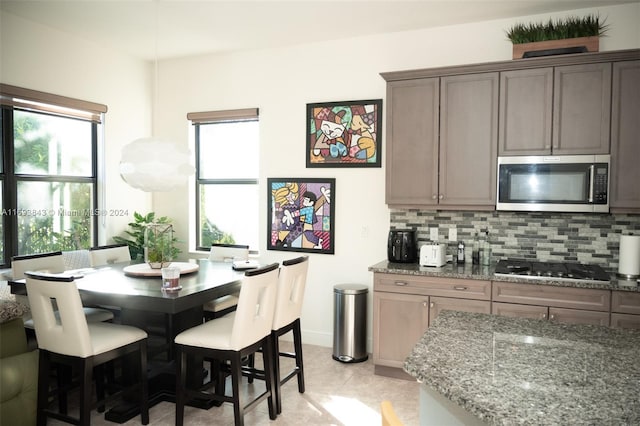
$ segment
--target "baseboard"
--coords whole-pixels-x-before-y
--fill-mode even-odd
[[[403,370],[399,368],[385,366],[375,365],[374,370],[374,374],[382,376],[390,377],[400,379],[411,381],[416,381],[416,379],[407,373]]]

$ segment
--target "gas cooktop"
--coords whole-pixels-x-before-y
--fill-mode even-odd
[[[527,279],[547,279],[586,282],[610,282],[609,274],[605,272],[603,268],[597,265],[592,265],[576,263],[554,262],[543,262],[514,259],[506,259],[498,261],[495,271],[495,275],[502,276],[516,276]]]

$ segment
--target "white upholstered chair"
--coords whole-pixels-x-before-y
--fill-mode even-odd
[[[38,397],[37,422],[44,425],[48,417],[82,425],[90,425],[90,413],[92,405],[92,380],[94,368],[130,353],[138,353],[139,368],[134,386],[139,389],[139,399],[142,424],[149,424],[147,372],[147,333],[135,327],[110,323],[88,323],[84,313],[79,292],[72,276],[40,273],[26,271],[27,291],[34,322],[39,351]],[[75,366],[80,369],[79,418],[75,419],[66,414],[50,410],[48,404],[50,369],[52,363]],[[103,407],[108,402],[122,394],[121,391],[95,403],[99,407]],[[104,383],[97,382],[98,397],[103,396]],[[55,298],[58,307],[57,316],[52,303]]]
[[[249,245],[243,245],[213,244],[210,249],[209,260],[217,262],[231,262],[235,260],[247,260],[249,255]],[[238,302],[238,294],[228,295],[212,300],[203,305],[203,315],[205,320],[209,320],[217,318],[227,314],[235,310]]]
[[[209,255],[209,260],[213,261],[222,262],[231,262],[234,260],[244,260],[248,259],[249,253],[249,246],[247,245],[216,244],[212,244]]]
[[[305,393],[304,372],[300,320],[309,264],[307,255],[283,261],[279,278],[275,312],[272,327],[272,338],[274,358],[274,373],[275,377],[274,388],[276,400],[276,410],[279,415],[282,411],[282,400],[280,386],[296,376],[300,393]],[[279,337],[289,332],[293,333],[294,352],[280,352]],[[280,356],[295,359],[295,368],[283,375],[280,370]],[[250,356],[249,361],[250,371],[253,369],[254,357]],[[253,378],[249,371],[249,378]]]
[[[25,272],[29,271],[51,273],[62,273],[65,269],[65,262],[62,252],[54,252],[30,255],[14,256],[11,263],[12,269],[12,278],[19,279],[25,278]],[[112,312],[105,309],[90,307],[85,307],[84,310],[88,322],[95,322],[112,321],[114,317]],[[29,317],[24,317],[24,323],[26,328],[32,330],[34,329],[33,319]],[[29,301],[27,296],[16,295],[16,300],[21,302],[29,306]]]
[[[237,310],[230,314],[207,322],[178,334],[175,339],[177,356],[176,417],[176,426],[183,425],[184,406],[188,398],[193,397],[233,403],[235,426],[244,425],[244,412],[266,399],[268,400],[269,415],[272,420],[276,418],[272,387],[273,381],[273,358],[271,338],[271,326],[273,322],[279,270],[279,264],[276,263],[246,272],[242,282]],[[199,389],[186,389],[186,361],[191,354],[212,360],[213,365],[229,365],[232,384],[232,396],[226,396],[224,391],[225,371],[212,371],[212,381],[216,386],[216,393],[204,393]],[[266,390],[249,403],[245,404],[245,394],[239,389],[242,376],[242,359],[262,348],[266,348],[263,355],[266,386]],[[216,372],[218,377],[214,379]]]
[[[129,248],[127,244],[116,244],[114,245],[110,245],[93,247],[89,249],[90,266],[93,267],[122,262],[131,261],[131,258]]]

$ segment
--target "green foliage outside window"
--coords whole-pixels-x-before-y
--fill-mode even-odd
[[[68,204],[74,212],[86,212],[72,217],[62,214],[59,206],[47,205],[39,206],[39,209],[54,212],[48,215],[18,215],[18,254],[28,254],[62,250],[73,250],[89,248],[92,244],[91,227],[92,222],[91,209],[91,192],[90,185],[76,182],[66,182],[44,181],[39,183],[50,185],[50,195],[60,191],[64,193],[65,185],[68,186]],[[41,124],[33,114],[14,114],[14,163],[26,168],[28,173],[47,174],[49,167],[49,146],[52,136],[32,137],[37,134]],[[28,209],[32,206],[20,206],[19,208]]]
[[[221,230],[213,223],[208,219],[204,217],[201,224],[201,241],[202,247],[210,247],[213,243],[220,244],[237,244],[232,234],[229,234]]]

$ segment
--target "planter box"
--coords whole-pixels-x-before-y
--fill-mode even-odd
[[[523,58],[575,53],[594,52],[598,52],[599,48],[599,36],[593,36],[591,37],[586,37],[567,39],[542,41],[529,43],[513,44],[513,59],[519,59]]]

